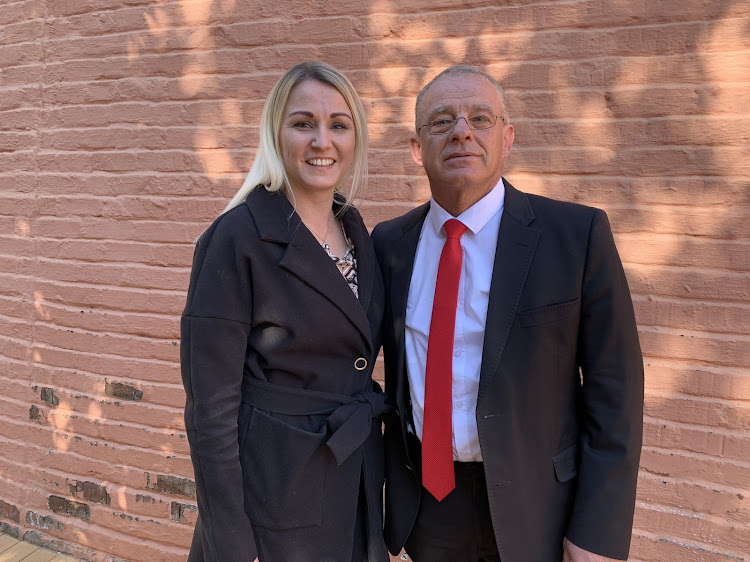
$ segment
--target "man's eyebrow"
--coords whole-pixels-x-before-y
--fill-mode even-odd
[[[476,104],[471,107],[472,110],[477,111],[475,110],[486,111],[492,113],[495,111],[493,107],[487,104]]]
[[[451,113],[453,112],[453,108],[449,106],[441,106],[431,111],[428,115],[429,119],[435,115],[442,113]]]
[[[428,119],[430,119],[436,115],[443,113],[452,114],[456,113],[456,109],[452,106],[441,106],[431,111],[428,115]],[[494,113],[494,108],[490,105],[482,103],[478,103],[471,106],[469,110],[470,112],[479,111],[485,111],[490,113]]]

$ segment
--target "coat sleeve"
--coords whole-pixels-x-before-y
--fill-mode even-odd
[[[244,498],[238,439],[238,421],[245,354],[252,313],[250,262],[245,242],[251,234],[238,218],[244,218],[241,208],[220,218],[199,240],[195,252],[186,307],[181,320],[181,371],[186,394],[185,422],[195,474],[200,523],[193,544],[199,543],[202,551],[202,560],[214,562],[249,562],[257,556],[252,529],[244,510]]]
[[[597,210],[592,219],[582,287],[582,305],[578,353],[583,383],[583,410],[578,484],[573,511],[567,534],[572,542],[584,549],[613,558],[627,559],[630,544],[643,426],[643,364],[633,307],[627,282],[606,215],[603,211]]]

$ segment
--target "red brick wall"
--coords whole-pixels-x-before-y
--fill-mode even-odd
[[[176,0],[4,0],[0,6],[0,529],[95,560],[184,560],[195,516],[194,488],[182,419],[183,396],[178,367],[178,317],[183,306],[194,240],[239,186],[252,158],[262,100],[282,71],[300,60],[319,57],[346,71],[365,100],[371,123],[371,187],[361,207],[370,225],[413,207],[428,196],[427,182],[406,152],[416,92],[440,68],[455,62],[482,65],[506,86],[518,137],[508,178],[521,189],[600,206],[608,210],[634,295],[646,365],[646,425],[632,558],[646,562],[750,559],[750,177],[749,152],[750,3],[737,0],[410,1],[370,0]]]

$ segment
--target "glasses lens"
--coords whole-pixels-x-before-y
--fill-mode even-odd
[[[450,119],[440,119],[432,122],[428,124],[428,131],[432,134],[439,134],[446,133],[452,130],[455,126],[456,120]]]
[[[472,116],[468,118],[469,125],[473,129],[484,129],[491,128],[496,122],[496,116],[485,114],[478,115]]]
[[[427,124],[427,129],[430,134],[444,134],[452,131],[455,127],[458,120],[464,118],[471,129],[487,129],[493,127],[497,120],[497,116],[486,114],[480,114],[471,116],[467,118],[461,117],[457,119],[438,119]]]

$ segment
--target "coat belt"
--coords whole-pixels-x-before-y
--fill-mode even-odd
[[[384,392],[364,391],[351,396],[306,389],[302,389],[273,384],[254,378],[246,378],[243,384],[243,402],[253,407],[268,412],[295,416],[328,415],[326,423],[330,433],[326,443],[339,466],[364,443],[371,434],[373,421],[394,412],[393,407],[387,404]]]

